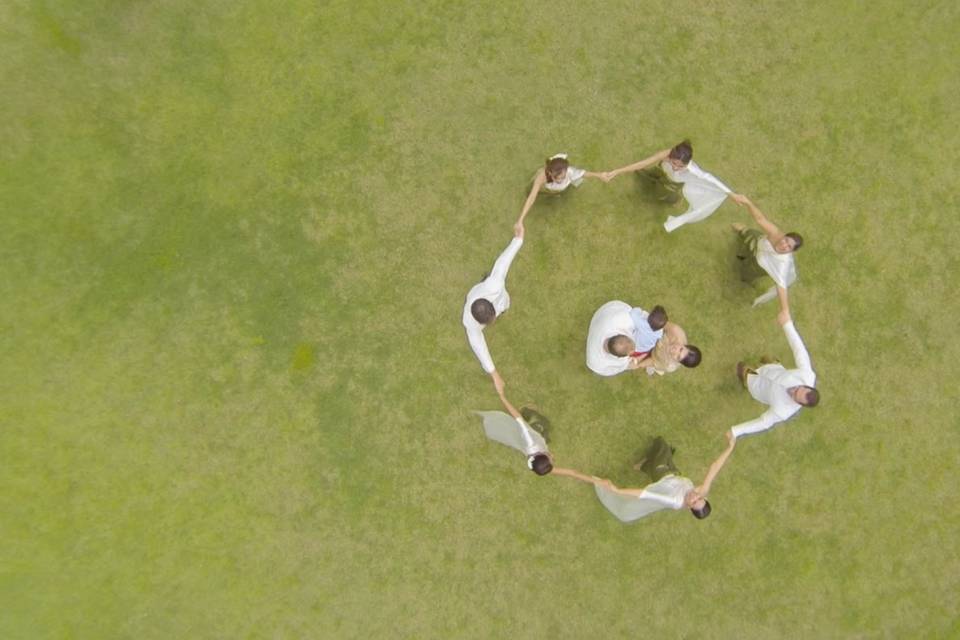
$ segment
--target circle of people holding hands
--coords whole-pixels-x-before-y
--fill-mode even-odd
[[[790,317],[787,289],[797,278],[793,254],[804,244],[798,232],[784,233],[764,215],[748,197],[736,193],[693,161],[692,145],[687,140],[633,164],[605,172],[591,172],[570,165],[565,153],[551,156],[533,178],[532,187],[514,227],[514,238],[495,262],[488,276],[468,291],[462,318],[469,344],[485,372],[490,375],[507,414],[500,411],[478,411],[487,437],[524,453],[529,468],[538,475],[561,475],[593,484],[600,502],[622,522],[631,522],[659,510],[688,508],[697,519],[706,518],[712,510],[707,498],[714,479],[729,458],[739,437],[765,431],[793,417],[804,407],[815,407],[820,399],[809,355]],[[688,207],[683,215],[669,216],[663,225],[667,233],[707,218],[728,198],[748,210],[759,229],[733,224],[738,242],[737,259],[740,276],[745,283],[769,277],[774,283],[752,302],[754,306],[779,298],[780,310],[777,316],[793,355],[794,369],[766,357],[754,368],[741,361],[736,366],[736,376],[754,399],[768,407],[759,417],[734,426],[726,432],[727,445],[698,486],[679,472],[673,461],[674,449],[661,437],[654,438],[634,468],[647,474],[652,482],[640,488],[617,487],[610,480],[555,466],[545,438],[550,421],[533,409],[517,410],[505,396],[505,383],[496,368],[487,347],[484,332],[511,306],[506,286],[507,273],[524,240],[524,221],[540,194],[557,195],[591,177],[605,182],[635,171],[656,191],[660,200],[673,204],[685,199]],[[615,299],[602,305],[592,316],[586,340],[586,366],[598,376],[612,376],[633,370],[655,377],[698,366],[702,356],[700,349],[689,342],[684,329],[669,320],[667,312],[660,304],[646,309]]]

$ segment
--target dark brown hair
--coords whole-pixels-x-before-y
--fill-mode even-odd
[[[548,182],[553,182],[555,177],[568,169],[569,163],[566,158],[555,157],[553,158],[548,158],[545,163],[545,176]]]
[[[694,368],[700,364],[702,357],[701,351],[696,346],[688,344],[686,347],[688,351],[687,355],[679,361],[686,367],[690,368]]]
[[[649,312],[647,320],[651,329],[655,331],[662,329],[668,321],[668,317],[664,307],[657,305]]]
[[[492,321],[496,316],[496,312],[492,303],[488,300],[484,298],[477,298],[471,305],[471,313],[475,320],[481,324],[485,325]]]
[[[790,232],[785,234],[785,237],[792,239],[795,243],[793,251],[799,250],[804,243],[804,239],[799,233],[795,232]]]
[[[686,164],[687,164],[691,161],[693,152],[691,144],[689,140],[684,140],[672,148],[669,154],[669,158],[678,160]]]

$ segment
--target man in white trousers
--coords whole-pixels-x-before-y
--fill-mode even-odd
[[[506,277],[512,262],[523,244],[524,226],[518,223],[515,227],[515,236],[508,246],[495,262],[492,271],[485,279],[471,288],[467,295],[463,309],[462,320],[470,346],[478,359],[484,371],[490,375],[498,394],[503,392],[504,382],[496,370],[488,349],[483,331],[510,307],[510,298],[505,285]]]
[[[810,358],[805,346],[792,321],[788,307],[784,301],[777,320],[782,326],[793,354],[796,367],[788,370],[780,363],[765,364],[754,370],[741,362],[737,364],[737,376],[755,399],[769,407],[760,417],[734,426],[730,431],[734,438],[765,431],[795,415],[803,407],[815,407],[819,401],[819,393],[815,387],[816,375],[812,368]]]

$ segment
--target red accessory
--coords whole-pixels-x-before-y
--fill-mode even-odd
[[[644,352],[635,351],[630,354],[630,357],[635,357],[644,358],[648,356],[650,352],[649,351],[645,352]]]

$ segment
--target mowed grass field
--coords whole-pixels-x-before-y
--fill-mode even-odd
[[[11,1],[0,5],[0,638],[948,638],[960,636],[957,341],[960,5],[950,2],[563,2],[518,8],[510,3],[238,2]],[[775,222],[806,236],[790,301],[819,376],[822,405],[765,434],[742,440],[710,494],[715,513],[705,522],[671,511],[622,526],[581,483],[530,474],[520,454],[487,441],[472,410],[500,408],[495,392],[466,344],[459,318],[464,295],[507,245],[531,175],[549,154],[566,150],[576,166],[604,171],[639,159],[688,136],[699,164],[757,203]],[[646,480],[630,469],[638,447],[660,433],[677,447],[676,464],[697,482],[722,448],[725,429],[762,413],[732,375],[735,362],[768,354],[792,361],[772,304],[750,309],[755,292],[736,280],[730,223],[750,218],[729,201],[709,219],[667,235],[660,225],[673,208],[649,201],[629,175],[536,203],[508,282],[513,307],[486,335],[512,402],[536,407],[552,419],[556,463],[639,487]],[[702,366],[662,378],[593,376],[583,365],[586,330],[594,309],[609,299],[664,306],[705,354]]]

